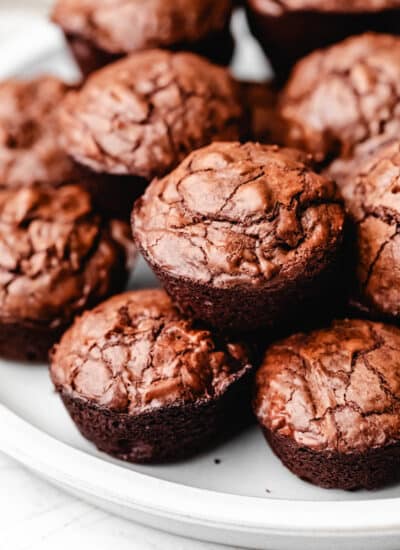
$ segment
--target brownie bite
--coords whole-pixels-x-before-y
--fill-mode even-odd
[[[362,488],[373,489],[398,480],[400,475],[400,330],[392,326],[365,320],[344,320],[334,322],[331,327],[304,334],[296,334],[271,346],[267,351],[261,367],[256,376],[254,410],[266,438],[274,451],[284,464],[296,475],[317,485],[328,488],[353,489]]]
[[[310,53],[315,49],[328,46],[353,35],[368,31],[384,32],[396,34],[400,33],[400,0],[247,0],[247,12],[251,29],[262,45],[273,66],[277,77],[282,81],[286,78],[293,64],[299,59]]]
[[[298,63],[294,69],[281,97],[281,113],[288,126],[287,143],[313,153],[322,162],[337,156],[351,156],[355,148],[369,139],[373,139],[385,134],[395,135],[399,133],[400,109],[400,37],[368,33],[363,35],[350,38],[332,47],[315,52]]]
[[[217,437],[239,427],[249,418],[249,378],[252,368],[248,349],[245,344],[219,336],[195,326],[191,320],[182,318],[164,291],[156,289],[129,292],[115,296],[78,318],[53,350],[51,364],[51,375],[53,382],[72,418],[83,435],[103,451],[121,459],[133,462],[156,462],[181,459],[209,445]]]
[[[130,175],[130,186],[141,186],[157,176],[162,176],[177,165],[189,152],[216,139],[236,139],[242,134],[243,114],[238,86],[229,75],[228,71],[190,53],[174,53],[158,50],[151,50],[132,55],[107,67],[92,75],[80,91],[70,93],[64,103],[61,113],[64,145],[67,151],[75,160],[93,171],[119,175]]]
[[[364,151],[364,154],[347,161],[337,160],[329,170],[334,174],[345,201],[346,207],[353,224],[351,247],[351,256],[354,280],[352,299],[352,305],[369,316],[396,322],[400,321],[400,237],[398,230],[400,219],[400,140],[392,140],[370,152]]]
[[[342,241],[344,213],[334,182],[313,172],[309,164],[309,157],[300,151],[252,143],[220,142],[196,151],[187,157],[178,168],[162,179],[154,180],[140,199],[136,202],[132,217],[134,237],[144,256],[181,310],[220,329],[249,331],[265,325],[276,325],[294,317],[309,300],[322,295],[327,285],[331,285],[331,270],[336,269]]]
[[[53,10],[52,18],[63,30],[75,57],[83,73],[87,74],[127,54],[157,47],[173,50],[185,50],[194,52],[209,58],[217,63],[228,64],[233,52],[234,43],[229,28],[232,5],[232,0],[134,0],[58,0]]]
[[[0,189],[0,355],[12,358],[35,360],[45,360],[49,349],[77,314],[86,308],[92,306],[112,293],[122,290],[127,277],[128,262],[133,252],[133,245],[129,239],[129,225],[119,221],[105,221],[93,210],[89,196],[86,191],[78,186],[66,186],[56,189],[50,187],[34,186],[20,189]]]

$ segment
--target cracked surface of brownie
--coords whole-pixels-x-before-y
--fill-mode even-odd
[[[400,141],[392,140],[370,151],[365,151],[350,161],[336,160],[329,172],[334,175],[345,200],[346,207],[354,223],[354,240],[353,244],[357,285],[353,296],[356,306],[368,310],[372,314],[393,320],[399,319],[400,313],[400,272],[399,268],[400,254],[400,237],[399,233],[400,215]]]
[[[267,315],[277,316],[284,294],[289,300],[300,300],[303,288],[316,279],[332,264],[341,246],[344,213],[333,182],[313,172],[309,164],[312,160],[300,151],[251,143],[215,143],[190,154],[178,168],[163,179],[154,180],[143,197],[136,202],[133,214],[133,229],[136,240],[146,258],[181,308],[208,322],[223,327],[228,311],[222,312],[224,294],[226,299],[225,310],[231,310],[229,322],[242,325],[244,315],[251,326],[265,323]],[[272,300],[267,307],[265,301],[268,297]]]
[[[57,185],[76,178],[78,171],[73,163],[65,153],[59,142],[56,109],[58,105],[63,99],[69,89],[67,85],[53,77],[48,76],[27,80],[10,79],[0,83],[0,187],[17,187],[29,185],[36,183],[47,183],[53,185]]]
[[[129,174],[149,179],[163,175],[173,168],[192,150],[218,139],[234,140],[240,138],[243,116],[238,87],[226,70],[190,53],[174,53],[158,50],[152,50],[134,54],[103,69],[92,75],[80,91],[70,93],[65,102],[61,114],[66,149],[77,161],[96,171],[118,174]]]
[[[399,132],[400,110],[400,37],[382,34],[367,33],[346,40],[329,48],[315,52],[299,62],[294,69],[281,97],[281,113],[288,126],[287,143],[313,153],[320,160],[328,159],[336,156],[351,156],[355,147],[371,138],[384,134],[395,135]]]
[[[72,406],[85,403],[99,414],[91,419],[78,412],[74,418],[85,435],[102,449],[127,460],[154,460],[172,458],[207,442],[205,437],[212,437],[214,430],[224,429],[220,422],[225,416],[226,397],[251,369],[249,351],[245,344],[214,335],[207,330],[195,326],[191,320],[182,318],[164,291],[152,289],[130,292],[113,297],[89,312],[84,313],[65,334],[52,353],[51,376],[56,388],[66,400],[74,417],[77,409]],[[101,433],[107,413],[115,423],[110,432]],[[245,417],[245,405],[238,413]],[[205,417],[197,416],[204,408]]]
[[[334,321],[331,327],[306,334],[296,334],[271,346],[267,351],[261,367],[256,376],[256,390],[253,406],[259,422],[275,452],[294,473],[312,482],[323,486],[349,489],[361,487],[372,488],[397,479],[400,462],[400,385],[400,329],[388,325],[360,320]]]
[[[33,186],[17,190],[0,190],[0,353],[4,355],[45,359],[48,349],[77,313],[93,305],[113,292],[121,290],[126,280],[128,268],[128,255],[134,251],[129,239],[129,229],[127,224],[114,220],[106,222],[94,212],[89,195],[79,186],[66,186],[59,188]]]
[[[158,47],[168,47],[180,44],[193,44],[216,32],[224,30],[228,23],[232,8],[231,0],[168,0],[58,0],[53,10],[52,18],[68,34],[78,36],[93,43],[97,47],[111,54],[121,54]]]

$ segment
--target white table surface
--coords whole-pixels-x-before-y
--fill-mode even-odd
[[[123,520],[83,502],[40,480],[4,455],[0,454],[0,550],[79,550],[83,548],[101,550],[109,550],[113,548],[120,550],[218,550],[224,547],[174,536]],[[36,12],[45,12],[46,6],[52,3],[48,0],[0,0],[0,46],[5,43],[14,32],[14,25],[10,23],[10,15],[21,10],[32,9]]]
[[[120,550],[227,550],[227,547],[204,543],[171,535],[120,519],[68,495],[37,478],[4,455],[0,454],[0,550],[69,550],[73,549]]]

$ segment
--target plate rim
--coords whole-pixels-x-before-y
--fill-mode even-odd
[[[226,529],[243,532],[270,535],[327,537],[332,536],[354,537],[390,534],[400,531],[399,498],[378,499],[357,501],[319,501],[276,499],[268,497],[244,496],[191,487],[134,471],[92,455],[60,441],[24,420],[4,405],[0,403],[0,451],[15,459],[29,469],[50,480],[74,491],[102,499],[111,504],[141,513],[187,524],[195,524],[212,529]],[[129,489],[134,486],[134,493]]]

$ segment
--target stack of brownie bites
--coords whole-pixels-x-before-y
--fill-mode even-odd
[[[186,458],[247,425],[255,415],[272,450],[293,473],[319,486],[346,489],[375,488],[400,478],[400,61],[400,0],[248,0],[245,6],[251,27],[271,60],[277,78],[271,83],[253,83],[236,81],[227,68],[235,48],[229,26],[234,4],[229,0],[58,0],[52,13],[82,71],[82,82],[70,86],[50,76],[0,82],[0,353],[7,358],[43,361],[50,357],[50,375],[56,389],[81,433],[102,451],[131,462],[159,462]],[[157,276],[163,288],[122,292],[139,252]]]

